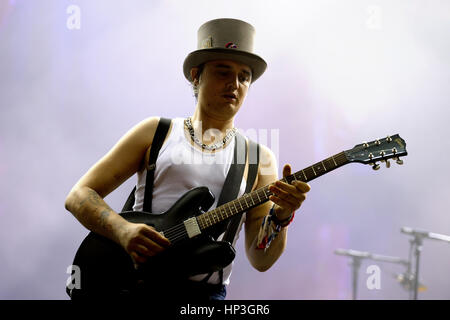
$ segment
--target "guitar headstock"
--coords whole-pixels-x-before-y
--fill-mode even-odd
[[[357,162],[372,165],[374,170],[377,170],[381,167],[377,163],[378,161],[386,163],[386,167],[390,168],[390,159],[396,160],[396,163],[400,165],[404,162],[399,158],[402,156],[407,156],[406,143],[398,134],[381,139],[379,139],[369,142],[365,142],[357,145],[352,149],[344,152],[349,162]]]

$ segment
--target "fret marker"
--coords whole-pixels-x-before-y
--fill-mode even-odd
[[[334,158],[334,156],[332,156],[332,159],[336,167],[338,166]]]
[[[245,197],[243,197],[244,200],[247,206],[248,208],[249,206],[247,202]],[[241,205],[241,207],[242,207],[242,206]]]
[[[303,174],[304,176],[306,182],[308,180],[303,170],[302,171]]]

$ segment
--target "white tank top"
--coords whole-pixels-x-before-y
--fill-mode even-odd
[[[233,159],[235,141],[234,137],[225,148],[213,153],[206,153],[191,145],[184,133],[184,118],[174,118],[172,122],[172,128],[167,139],[163,144],[157,157],[152,202],[152,214],[160,214],[166,211],[185,193],[192,188],[206,185],[215,197],[215,201],[209,210],[216,208],[221,191]],[[147,170],[143,169],[137,173],[137,186],[136,184],[134,211],[142,211]],[[228,285],[233,263],[223,270],[223,284]],[[215,272],[207,282],[216,284],[220,282],[219,272]],[[244,194],[246,186],[246,180],[242,179],[238,197]],[[233,242],[234,247],[245,219],[244,214]],[[189,279],[199,281],[205,278],[207,274],[194,276]],[[218,237],[218,241],[222,239],[224,234]]]

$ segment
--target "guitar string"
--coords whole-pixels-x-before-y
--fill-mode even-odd
[[[176,242],[186,237],[187,233],[186,233],[184,224],[182,223],[181,223],[163,231],[164,235],[165,236],[173,242]],[[200,226],[200,227],[205,228],[206,221],[202,221],[204,222],[199,222]],[[217,208],[210,211],[211,212],[217,209]],[[221,220],[217,222],[224,221],[222,220]],[[228,206],[231,207],[231,205]]]
[[[181,240],[186,237],[187,233],[185,231],[184,224],[179,224],[172,227],[163,232],[172,239],[171,242],[177,242]],[[343,163],[340,165],[344,164],[347,159],[346,155],[343,152],[335,156],[330,157],[322,161],[322,165],[326,171],[325,164],[324,166],[323,161],[330,161],[334,159],[339,161],[343,160]],[[293,178],[296,179],[296,173],[301,172],[299,171],[295,173],[282,179],[286,181]],[[256,200],[250,195],[246,198],[251,198],[252,200]],[[300,171],[306,170],[313,167],[314,165],[309,167]],[[229,208],[231,208],[231,201],[228,205]],[[201,225],[207,222],[204,220],[204,223],[200,222]],[[259,189],[255,191],[256,195]],[[264,192],[265,196],[267,196],[265,190]],[[268,188],[266,186],[261,189]],[[318,166],[321,163],[317,163]],[[269,196],[271,193],[269,190]],[[298,179],[303,180],[304,179]],[[242,204],[241,207],[242,209]],[[215,210],[218,208],[214,209]],[[220,209],[219,212],[220,214]]]
[[[170,241],[176,242],[180,240],[186,236],[185,228],[184,224],[178,224],[174,226],[163,231],[164,235],[173,240]],[[340,162],[340,160],[346,160],[346,157],[344,153],[341,153],[335,156],[330,157],[322,161],[331,161],[333,157]],[[296,178],[295,174],[301,172],[299,171],[295,173],[280,180],[282,180]],[[248,198],[252,198],[253,203],[255,199],[254,196],[248,195],[247,199]],[[203,228],[206,221],[204,223],[200,222]],[[309,167],[302,170],[301,171],[311,168]],[[227,207],[231,208],[231,203]],[[260,189],[268,188],[266,186]],[[259,189],[254,191],[254,192],[258,192]],[[265,190],[264,193],[267,197]],[[269,195],[271,194],[269,190]],[[222,221],[220,219],[218,222]],[[323,164],[321,165],[326,167]],[[231,213],[233,210],[231,209]],[[216,209],[209,212],[216,210]],[[242,204],[241,207],[242,209]],[[220,214],[220,209],[219,212]],[[222,218],[223,219],[223,215]]]
[[[175,235],[181,231],[182,232],[183,232],[185,228],[184,224],[179,224],[167,230],[163,231],[163,232],[166,237],[170,237],[174,235]]]
[[[182,231],[178,232],[173,235],[166,236],[166,238],[167,238],[172,242],[176,242],[180,239],[185,238],[187,234],[181,230]]]
[[[164,231],[163,232],[166,237],[169,238],[177,239],[178,238],[183,237],[186,235],[185,228],[184,224],[181,223],[169,228]],[[207,222],[205,221],[199,221],[200,227],[205,228],[205,225],[207,225]],[[223,216],[221,221],[220,219],[218,222],[224,221],[223,220]],[[217,209],[217,208],[213,210],[209,212],[211,212]]]

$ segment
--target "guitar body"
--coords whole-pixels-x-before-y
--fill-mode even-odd
[[[214,240],[210,235],[205,233],[189,238],[186,233],[184,238],[175,234],[184,234],[171,232],[171,246],[162,252],[150,258],[136,270],[130,256],[122,247],[113,241],[91,231],[81,244],[75,256],[73,265],[78,266],[80,271],[80,288],[66,289],[71,297],[89,297],[126,295],[133,291],[138,283],[162,283],[168,279],[172,281],[187,279],[189,276],[217,271],[231,263],[235,256],[234,248],[228,243]],[[214,201],[214,196],[207,187],[198,187],[186,192],[166,213],[155,215],[138,211],[127,211],[120,214],[126,220],[135,223],[144,223],[164,233],[164,230],[179,230],[184,226],[183,222],[190,218],[195,217],[210,208]]]

